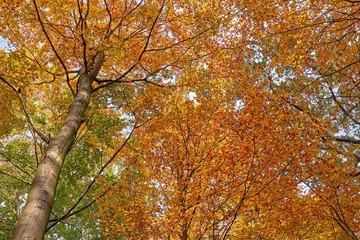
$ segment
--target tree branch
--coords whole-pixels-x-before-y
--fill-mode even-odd
[[[11,174],[4,172],[0,170],[0,174],[2,174],[10,177],[15,179],[28,185],[31,185],[31,182],[29,182],[21,178]]]
[[[67,80],[67,84],[71,91],[74,96],[75,96],[74,90],[72,88],[70,84],[70,81],[69,76],[67,72],[68,72],[64,62],[63,61],[55,48],[55,47],[52,42],[45,28],[44,24],[41,19],[39,10],[37,5],[36,0],[33,0],[33,2],[37,15],[38,20],[49,44],[50,44],[50,46],[53,51],[58,59],[60,63],[64,69],[66,76]]]
[[[50,222],[54,222],[47,228],[46,232],[56,225],[61,221],[75,214],[92,205],[98,198],[102,197],[105,193],[102,194],[94,200],[93,200],[88,204],[77,210],[73,212],[73,211],[77,206],[80,203],[90,190],[92,186],[93,186],[97,179],[97,177],[94,177],[94,178],[90,183],[84,192],[70,209],[62,216],[56,219],[52,219],[48,221]],[[100,176],[109,164],[115,159],[118,154],[125,146],[129,140],[133,133],[133,132],[139,127],[135,125],[129,135],[125,140],[119,147],[112,156],[101,168],[97,174],[97,176]]]
[[[336,136],[335,141],[349,143],[356,144],[360,144],[360,140],[358,139],[356,139],[348,137],[337,137]]]
[[[22,97],[19,90],[9,82],[2,76],[0,74],[0,79],[7,85],[12,89],[13,89],[21,103],[22,108],[29,123],[34,132],[45,142],[47,143],[49,142],[49,138],[46,135],[36,128],[29,114],[28,110]]]

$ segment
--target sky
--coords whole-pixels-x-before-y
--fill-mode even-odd
[[[0,36],[0,47],[3,48],[6,46],[6,40],[4,39]]]

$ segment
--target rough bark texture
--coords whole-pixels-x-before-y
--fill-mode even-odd
[[[62,166],[65,158],[71,146],[74,141],[83,119],[84,113],[89,103],[92,90],[91,86],[102,65],[104,57],[102,51],[95,66],[91,72],[81,74],[79,78],[79,90],[73,102],[70,106],[67,118],[58,135],[50,140],[42,162],[38,165],[34,179],[29,192],[26,204],[14,230],[13,237],[14,240],[42,240],[44,236],[52,208],[57,184]]]

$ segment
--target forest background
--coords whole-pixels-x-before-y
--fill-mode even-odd
[[[53,0],[2,0],[0,4],[0,35],[2,40],[0,74],[0,239],[29,239],[306,239],[360,239],[359,161],[360,125],[359,111],[360,99],[360,2],[356,0],[241,1],[143,0]]]

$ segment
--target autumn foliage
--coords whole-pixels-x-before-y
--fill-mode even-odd
[[[0,4],[0,55],[3,63],[0,67],[0,172],[2,179],[0,197],[0,238],[29,238],[65,239],[354,239],[360,238],[359,153],[360,136],[359,101],[360,97],[359,56],[360,2],[347,0],[299,1],[193,1],[187,0],[125,1],[105,0],[97,1],[67,0],[41,1],[4,0]]]

